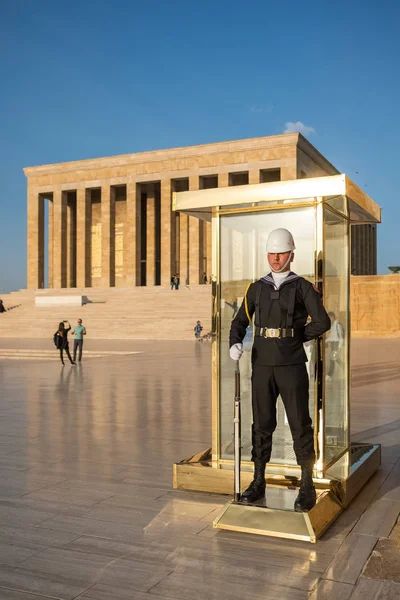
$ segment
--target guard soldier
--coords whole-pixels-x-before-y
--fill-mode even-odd
[[[290,265],[294,258],[295,245],[292,234],[287,229],[275,229],[269,236],[267,242],[267,256],[272,273],[249,285],[242,304],[231,325],[230,336],[230,355],[233,360],[239,360],[243,352],[243,338],[254,314],[255,316],[255,334],[252,352],[252,406],[253,414],[252,437],[252,460],[254,464],[254,479],[241,496],[241,502],[252,503],[265,496],[265,468],[270,459],[272,446],[272,435],[276,427],[276,403],[279,393],[283,401],[292,435],[297,462],[301,467],[301,481],[299,493],[295,501],[295,510],[301,512],[309,511],[316,504],[316,494],[312,479],[315,456],[312,423],[309,412],[309,381],[305,364],[307,360],[303,344],[320,336],[330,328],[330,320],[323,306],[320,293],[310,282],[290,271]],[[309,316],[312,320],[306,325]]]

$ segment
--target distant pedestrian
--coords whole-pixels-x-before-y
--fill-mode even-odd
[[[176,276],[172,274],[170,282],[171,284],[171,290],[175,289],[176,282],[175,280]]]
[[[180,278],[178,274],[176,274],[175,277],[175,289],[178,290],[179,288],[180,282]]]
[[[83,341],[83,336],[87,334],[86,329],[82,324],[82,319],[78,319],[77,324],[74,328],[74,356],[73,361],[76,362],[76,354],[79,347],[79,357],[78,359],[80,363],[82,359]]]
[[[203,275],[203,284],[207,284],[208,280],[208,278],[206,272],[204,272]]]
[[[2,313],[6,312],[6,308],[5,308],[2,300],[0,300],[0,313]]]
[[[72,366],[73,365],[77,364],[72,360],[69,349],[68,333],[71,329],[71,326],[68,320],[66,320],[59,323],[58,331],[54,335],[54,342],[56,346],[60,352],[60,357],[62,365],[64,366],[64,362],[63,353],[65,351],[69,360]]]
[[[196,340],[199,341],[200,341],[201,337],[201,333],[203,329],[203,328],[200,321],[198,320],[194,328],[195,336]]]

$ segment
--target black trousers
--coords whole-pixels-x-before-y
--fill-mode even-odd
[[[76,358],[78,347],[79,349],[79,360],[80,362],[82,358],[83,340],[76,339],[74,339],[74,362],[76,362]]]
[[[70,362],[72,363],[74,362],[71,357],[69,349],[69,345],[65,346],[67,347],[61,348],[60,349],[60,357],[62,364],[64,364],[63,353],[65,351]]]
[[[292,365],[272,367],[259,365],[253,365],[252,380],[252,402],[253,414],[252,437],[252,461],[266,463],[270,461],[272,446],[272,436],[277,424],[276,415],[276,404],[279,393],[282,398],[292,435],[295,454],[299,465],[315,461],[313,430],[312,423],[309,412],[309,382],[305,363]]]

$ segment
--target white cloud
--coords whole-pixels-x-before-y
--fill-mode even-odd
[[[314,128],[303,124],[302,122],[298,121],[296,122],[287,122],[285,123],[285,127],[283,133],[300,133],[306,136],[309,135],[316,133]]]

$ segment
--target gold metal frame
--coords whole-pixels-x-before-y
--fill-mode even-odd
[[[220,353],[220,313],[219,309],[220,303],[220,272],[219,253],[214,250],[219,248],[220,232],[220,227],[218,210],[214,207],[212,215],[212,239],[213,243],[212,262],[212,340],[212,463],[214,468],[219,468],[220,428],[220,410],[219,397],[220,363],[219,359]]]
[[[329,461],[325,461],[325,451],[324,453],[323,468],[324,473],[349,450],[351,445],[350,432],[350,412],[351,390],[350,361],[350,335],[351,330],[350,315],[350,281],[351,259],[351,238],[350,240],[351,225],[348,206],[349,199],[345,195],[344,200],[347,206],[347,215],[342,212],[337,210],[327,203],[324,203],[323,207],[327,212],[337,216],[346,224],[346,230],[347,242],[346,246],[347,258],[347,271],[346,284],[347,292],[346,329],[348,333],[347,338],[347,391],[346,412],[344,424],[344,428],[346,433],[346,446],[342,451]],[[325,234],[323,234],[323,249],[324,265],[326,256],[325,247]],[[323,416],[325,413],[325,389],[323,392]],[[323,289],[325,289],[325,274],[324,272]],[[323,386],[325,386],[325,378],[323,374]],[[323,228],[325,225],[325,220],[323,217]],[[325,344],[323,344],[323,350],[325,354]],[[325,434],[324,437],[324,452],[325,450]],[[323,356],[323,365],[325,362],[325,356]],[[323,423],[323,430],[325,430],[325,423]]]
[[[315,340],[316,348],[316,362],[314,392],[314,400],[316,408],[315,413],[316,417],[314,423],[314,427],[316,434],[317,444],[314,446],[317,452],[316,469],[318,478],[322,478],[325,452],[324,419],[324,413],[325,409],[324,400],[325,395],[324,390],[325,383],[323,375],[324,371],[323,367],[325,358],[324,347],[319,340]],[[325,287],[325,271],[324,267],[325,247],[324,242],[323,201],[323,197],[316,197],[315,220],[316,235],[315,244],[316,248],[314,281],[322,294]],[[321,401],[321,406],[319,409],[319,394],[320,388],[322,396]]]
[[[349,333],[347,344],[347,361],[348,366],[347,373],[349,396],[349,404],[351,401],[351,317],[350,294],[351,290],[350,287],[351,265],[351,222],[349,218],[347,221],[347,252],[348,272],[349,276],[348,283],[348,300],[347,323],[347,329]],[[348,444],[349,448],[351,444],[351,416],[350,405],[347,412]],[[349,202],[346,195],[345,200],[347,204],[347,211],[349,212]]]

